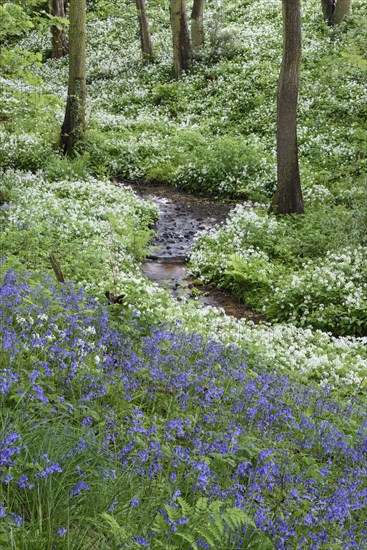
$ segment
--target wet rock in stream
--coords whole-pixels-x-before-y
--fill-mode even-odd
[[[161,185],[143,185],[135,184],[130,186],[142,197],[151,199],[159,208],[159,219],[154,227],[158,234],[152,240],[150,244],[154,251],[147,257],[152,260],[164,262],[175,261],[186,261],[195,235],[199,231],[210,228],[224,222],[230,210],[234,207],[235,203],[216,202],[208,199],[193,197],[175,188]]]

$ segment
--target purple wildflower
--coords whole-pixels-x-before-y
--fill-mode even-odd
[[[79,482],[75,487],[70,490],[70,494],[74,496],[76,496],[80,494],[83,491],[89,490],[89,486],[87,483],[83,482]]]
[[[137,537],[132,537],[132,542],[136,542],[145,547],[148,547],[149,545],[146,539],[146,538],[139,536],[135,536]]]

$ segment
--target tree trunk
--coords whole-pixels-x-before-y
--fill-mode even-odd
[[[324,18],[331,27],[334,23],[333,19],[335,10],[335,0],[321,0],[323,14]]]
[[[69,12],[69,74],[67,102],[65,116],[61,131],[61,146],[65,154],[71,155],[75,152],[78,142],[83,141],[85,126],[86,90],[86,62],[85,58],[86,28],[86,0],[70,0]]]
[[[154,58],[153,48],[148,18],[147,19],[146,11],[145,0],[136,0],[136,5],[138,12],[139,26],[141,45],[142,53],[144,61],[153,62]]]
[[[52,58],[60,58],[68,54],[68,44],[66,35],[64,30],[60,30],[55,26],[51,26],[52,40]],[[51,15],[53,16],[65,18],[66,14],[66,5],[64,0],[49,0],[49,6]]]
[[[300,0],[282,0],[283,4],[283,55],[278,87],[277,112],[277,186],[273,201],[273,208],[278,214],[295,213],[303,213],[304,210],[300,180],[297,141],[297,119],[296,115],[300,74],[301,50]]]
[[[350,14],[351,8],[352,0],[321,0],[324,17],[327,21],[330,26],[340,24],[345,17]]]
[[[174,76],[176,79],[180,77],[184,71],[188,70],[191,64],[191,48],[186,11],[186,0],[170,0],[170,14],[172,31],[173,43],[174,71]]]
[[[352,0],[337,0],[335,8],[334,17],[334,24],[336,25],[341,23],[345,17],[349,15],[351,10],[351,8]]]
[[[203,20],[205,0],[194,0],[193,5],[191,16],[191,37],[193,48],[203,46],[205,37],[204,32],[204,27]]]

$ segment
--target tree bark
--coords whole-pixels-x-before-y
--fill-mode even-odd
[[[173,42],[174,76],[176,79],[180,77],[184,71],[188,70],[191,64],[191,46],[186,11],[186,0],[170,0],[170,15],[172,31]]]
[[[58,282],[65,284],[66,281],[65,280],[63,273],[57,260],[55,254],[51,253],[50,255],[50,259],[51,263],[53,269]]]
[[[194,0],[193,5],[191,16],[191,37],[193,48],[203,46],[205,37],[203,20],[205,0]]]
[[[300,75],[301,51],[301,31],[300,0],[282,0],[283,6],[283,55],[278,87],[277,110],[277,186],[273,201],[273,209],[279,214],[300,213],[304,211],[298,161],[297,132],[297,106]]]
[[[52,58],[60,58],[68,54],[68,44],[66,35],[64,30],[60,30],[55,26],[51,26],[52,40]],[[49,6],[51,15],[53,16],[65,18],[66,14],[66,4],[64,0],[49,0]]]
[[[352,0],[321,0],[322,7],[324,18],[330,26],[340,24],[345,17],[350,14],[351,8]]]
[[[152,40],[149,26],[149,22],[147,17],[146,12],[145,0],[136,0],[136,6],[138,11],[139,27],[140,36],[142,53],[144,61],[153,62],[155,57],[154,55],[153,48]]]
[[[321,0],[323,14],[324,18],[330,26],[333,26],[334,22],[333,23],[333,19],[335,8],[335,0]]]
[[[86,89],[86,61],[85,57],[86,39],[86,0],[70,0],[69,27],[69,73],[67,102],[64,120],[61,131],[61,146],[65,154],[72,155],[76,150],[77,144],[83,140],[85,127]]]
[[[337,0],[335,8],[334,17],[334,24],[337,25],[341,23],[345,17],[349,15],[351,10],[351,8],[352,0]]]

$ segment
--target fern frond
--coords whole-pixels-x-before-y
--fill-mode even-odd
[[[214,549],[218,548],[218,542],[219,544],[222,540],[222,536],[218,539],[216,536],[213,528],[215,524],[211,523],[210,523],[206,525],[200,525],[195,527],[195,532],[200,538],[204,539],[209,546]]]
[[[220,513],[223,506],[223,504],[220,500],[216,500],[212,502],[211,502],[209,506],[209,509],[211,513],[218,514]]]
[[[182,516],[181,511],[179,508],[175,508],[168,505],[165,506],[165,507],[168,517],[171,522],[175,522]]]
[[[181,507],[182,513],[184,517],[192,517],[194,514],[194,508],[185,501],[186,500],[181,497],[178,497],[177,500]]]
[[[120,541],[126,541],[128,538],[128,534],[125,528],[121,526],[113,516],[105,512],[100,514],[100,515],[105,522],[109,525],[111,532],[114,538]]]
[[[158,533],[163,532],[167,529],[167,524],[165,520],[161,514],[159,513],[158,513],[155,518],[154,525],[153,523],[152,529],[153,531]]]
[[[211,534],[215,539],[215,540],[219,542],[223,540],[224,534],[224,526],[223,522],[220,517],[216,516],[213,516],[214,523],[213,521],[210,527]]]
[[[192,550],[199,550],[196,541],[195,536],[194,536],[190,533],[177,532],[176,535],[178,537],[182,539],[188,541],[191,546]]]
[[[234,507],[235,508],[230,508],[225,511],[222,516],[224,522],[231,530],[235,530],[240,528],[245,525],[247,525],[256,528],[256,526],[252,519],[242,510],[238,508]]]
[[[206,515],[208,512],[208,499],[205,497],[199,497],[195,507],[195,512],[200,515]]]

